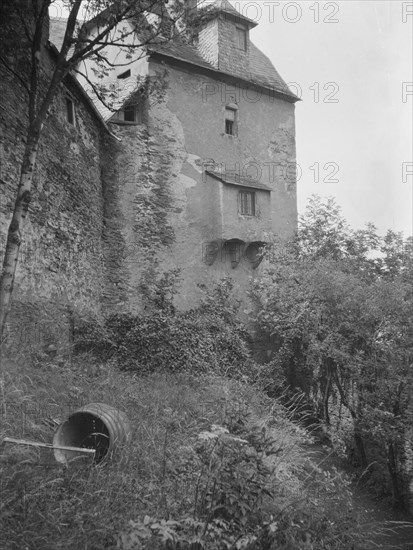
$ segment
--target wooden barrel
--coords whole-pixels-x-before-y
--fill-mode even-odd
[[[129,422],[125,414],[117,409],[102,403],[91,403],[80,408],[68,417],[58,428],[54,435],[53,445],[57,447],[74,447],[95,450],[94,461],[97,464],[119,455],[122,448],[131,440],[131,430]],[[67,463],[86,455],[79,451],[54,448],[54,455],[56,460],[61,463]]]

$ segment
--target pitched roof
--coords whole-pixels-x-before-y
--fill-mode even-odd
[[[258,180],[242,176],[238,174],[231,173],[227,173],[222,170],[218,170],[210,169],[205,172],[214,177],[224,183],[241,187],[246,188],[251,188],[271,192],[272,189],[259,181]]]
[[[117,80],[115,77],[112,83],[116,90],[115,99],[112,101],[111,110],[99,100],[95,94],[88,93],[88,95],[92,101],[95,108],[106,123],[114,114],[117,110],[121,109],[128,100],[134,95],[136,91],[135,87],[131,84],[133,77],[122,80]],[[50,18],[49,35],[49,40],[60,52],[64,37],[67,23],[67,19],[55,18]],[[81,84],[80,79],[72,72],[71,76],[80,86]],[[69,50],[68,57],[73,53]],[[136,83],[136,76],[134,81]]]
[[[225,75],[237,78],[256,85],[261,86],[273,92],[277,92],[285,96],[294,102],[300,100],[288,87],[267,56],[264,54],[250,41],[250,60],[249,67],[244,67],[240,69],[234,66],[231,72],[228,72],[217,69],[203,59],[194,46],[185,43],[176,38],[173,42],[169,42],[164,45],[151,46],[148,50],[150,54],[157,54],[167,58],[175,59],[181,61]]]
[[[243,22],[247,23],[250,28],[257,26],[257,23],[253,20],[249,18],[242,14],[233,7],[228,0],[208,0],[208,8],[215,11],[227,14],[228,15],[235,19],[239,22]]]
[[[250,39],[249,56],[249,65],[244,67],[232,66],[232,71],[225,71],[215,68],[202,57],[195,46],[184,42],[178,37],[163,44],[151,45],[146,48],[149,55],[159,55],[163,57],[191,64],[191,65],[212,71],[216,74],[239,79],[256,86],[260,86],[274,93],[278,93],[291,102],[300,100],[288,87],[267,56],[260,51]],[[67,21],[63,19],[50,19],[50,40],[59,50],[62,44]],[[226,0],[212,0],[212,8],[239,18],[245,18]],[[102,113],[105,119],[110,118],[108,113]],[[123,101],[128,98],[122,97]]]
[[[290,91],[287,85],[273,65],[269,58],[250,41],[250,65],[249,69],[251,81],[255,83],[270,87],[272,89],[281,92],[295,100],[300,99]]]
[[[176,39],[164,44],[150,45],[147,49],[150,54],[156,54],[182,61],[201,67],[212,70],[215,70],[213,66],[205,60],[202,57],[194,47],[178,39]]]

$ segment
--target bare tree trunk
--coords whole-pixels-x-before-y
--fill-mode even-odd
[[[360,429],[359,423],[360,419],[360,410],[361,406],[359,401],[357,412],[351,405],[348,400],[338,375],[337,372],[335,374],[336,386],[340,394],[341,402],[347,409],[349,411],[354,423],[354,431],[353,433],[354,439],[361,463],[361,464],[364,469],[368,467],[368,461],[363,438],[362,433]]]
[[[390,475],[392,486],[393,507],[398,508],[403,508],[403,493],[401,488],[402,484],[400,479],[399,468],[399,459],[397,455],[397,449],[396,444],[390,443],[387,450],[387,462],[388,470]]]
[[[356,426],[357,421],[355,420],[354,438],[360,461],[362,468],[365,469],[368,467],[368,461],[366,452],[363,438],[358,427]]]
[[[37,155],[40,133],[37,128],[29,128],[22,166],[19,185],[12,218],[11,222],[9,226],[2,274],[0,281],[0,334],[3,335],[8,314],[10,310],[10,304],[14,283],[20,248],[22,241],[22,232],[31,199],[31,192],[33,177]]]
[[[322,378],[320,382],[321,400],[318,405],[319,413],[326,426],[330,426],[329,405],[329,401],[331,390],[331,385],[332,375],[334,364],[331,359],[327,359],[325,363],[325,370],[326,374]]]

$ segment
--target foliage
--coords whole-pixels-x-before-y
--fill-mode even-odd
[[[194,500],[193,514],[185,516],[178,521],[153,519],[146,516],[142,522],[130,521],[129,532],[121,535],[120,539],[122,548],[127,549],[135,548],[135,544],[152,538],[162,543],[172,542],[184,547],[196,545],[201,548],[244,548],[257,539],[253,529],[263,524],[265,512],[262,506],[263,496],[272,496],[267,486],[269,479],[270,469],[264,464],[263,457],[272,453],[264,440],[259,452],[256,447],[261,440],[258,436],[254,442],[256,446],[249,445],[247,440],[230,433],[228,429],[214,424],[210,430],[201,432],[198,436],[198,443],[195,448],[196,454],[196,465],[199,472]]]
[[[412,420],[411,400],[413,385],[412,360],[413,354],[412,293],[411,282],[413,274],[411,256],[405,252],[411,251],[411,239],[404,241],[401,235],[389,231],[384,238],[378,237],[372,225],[362,232],[349,230],[332,198],[323,203],[314,197],[307,212],[300,222],[300,229],[294,242],[282,247],[277,245],[267,251],[267,263],[262,276],[254,281],[252,293],[257,305],[257,322],[262,329],[277,337],[280,343],[271,367],[266,366],[267,372],[281,374],[291,389],[304,391],[316,417],[326,425],[333,435],[350,426],[359,463],[365,469],[375,460],[378,475],[386,474],[395,502],[407,504],[404,453],[413,443],[407,437],[408,427]]]
[[[89,549],[113,548],[115,535],[123,526],[125,519],[144,512],[151,515],[180,513],[186,505],[186,494],[195,491],[196,473],[188,459],[193,455],[198,433],[214,422],[223,423],[232,399],[242,399],[252,407],[257,398],[251,390],[223,379],[159,374],[144,379],[121,373],[114,365],[98,363],[89,355],[82,354],[71,364],[59,365],[51,361],[32,367],[13,365],[6,372],[1,398],[2,423],[0,437],[9,436],[49,442],[56,425],[84,403],[102,402],[115,406],[126,412],[132,425],[133,435],[130,447],[120,463],[109,463],[97,468],[73,463],[67,469],[55,463],[49,451],[23,446],[3,445],[0,457],[1,488],[2,500],[0,508],[2,548],[9,549],[26,546],[52,550],[85,547]]]
[[[165,370],[176,372],[216,372],[236,374],[243,372],[252,361],[248,343],[248,336],[244,328],[234,315],[237,305],[231,302],[232,284],[229,279],[224,279],[211,289],[199,307],[185,312],[175,312],[173,304],[177,273],[163,275],[148,288],[151,293],[152,313],[147,315],[116,314],[108,317],[105,324],[105,331],[112,350],[124,369],[133,370],[141,373]]]
[[[349,526],[355,519],[351,511],[350,494],[342,477],[323,473],[309,462],[295,463],[296,471],[291,470],[290,475],[304,478],[299,483],[302,493],[298,496],[294,494],[285,478],[285,460],[296,461],[293,447],[285,453],[286,441],[275,437],[275,432],[266,426],[253,425],[248,420],[248,413],[238,409],[235,414],[229,414],[227,427],[215,425],[199,434],[194,456],[188,457],[198,473],[191,511],[176,519],[161,519],[146,515],[141,519],[129,521],[126,529],[119,535],[118,548],[125,550],[133,550],[139,548],[165,549],[169,548],[218,550],[223,549],[261,549],[280,548],[284,549],[347,548],[357,542],[359,549],[364,547],[363,537],[356,529],[349,533]],[[334,510],[332,495],[336,495],[340,491],[340,510]],[[312,481],[317,486],[317,499],[313,491]],[[343,518],[343,506],[347,511],[347,516]],[[306,467],[311,473],[305,476]]]
[[[2,423],[0,435],[49,442],[56,426],[82,405],[93,402],[107,403],[126,412],[132,427],[132,440],[119,462],[106,462],[97,467],[74,462],[65,467],[56,463],[48,450],[8,444],[3,445],[0,457],[1,503],[0,539],[4,550],[29,547],[53,550],[119,548],[166,549],[232,548],[296,550],[300,549],[363,550],[373,547],[367,542],[371,532],[361,528],[357,514],[353,511],[348,483],[342,475],[324,470],[308,448],[311,439],[305,431],[291,422],[291,414],[279,403],[267,397],[251,384],[211,375],[157,373],[144,377],[120,371],[113,359],[105,363],[98,362],[90,352],[75,357],[71,364],[45,360],[34,366],[8,364],[1,392]]]
[[[174,298],[177,292],[180,281],[180,276],[181,270],[178,268],[166,271],[158,275],[156,268],[151,268],[143,277],[143,281],[140,286],[141,291],[145,302],[145,306],[149,311],[162,312],[168,315],[175,313]]]

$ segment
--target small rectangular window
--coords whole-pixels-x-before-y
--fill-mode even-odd
[[[234,122],[230,120],[226,120],[225,123],[225,133],[228,135],[234,135]]]
[[[66,98],[66,114],[67,120],[70,124],[75,125],[75,110],[74,103],[71,98],[67,97]]]
[[[238,49],[245,51],[247,50],[247,31],[245,28],[241,27],[236,27],[237,39],[237,45]]]
[[[255,216],[255,192],[245,192],[243,191],[239,193],[239,203],[240,209],[239,207],[240,214],[250,216]]]
[[[136,112],[134,104],[129,106],[126,106],[124,109],[124,121],[129,122],[135,122]]]
[[[225,113],[225,133],[228,135],[235,135],[235,128],[236,112],[235,110],[230,108],[226,108]]]
[[[118,79],[125,79],[131,76],[131,72],[132,71],[128,70],[122,73],[117,76]]]

